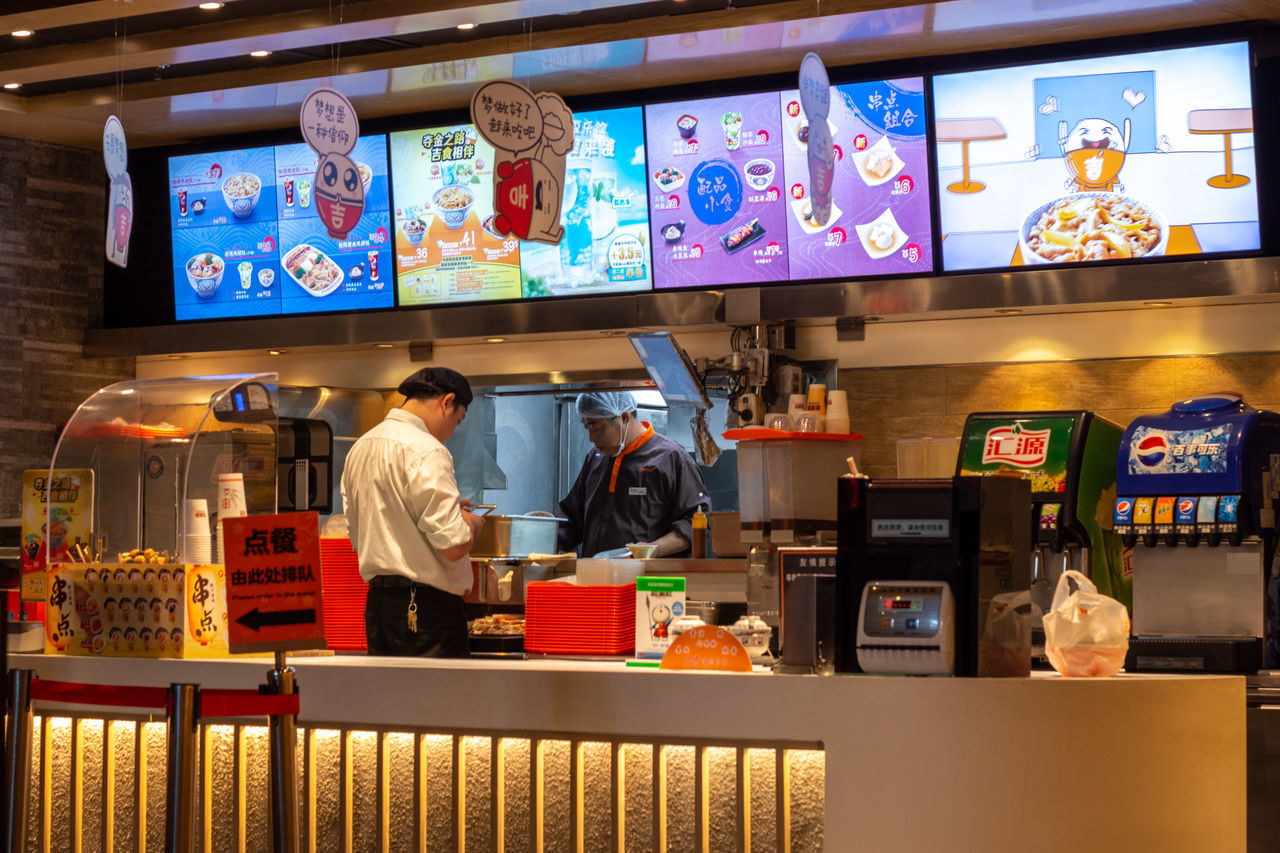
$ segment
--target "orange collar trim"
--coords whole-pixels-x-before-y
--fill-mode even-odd
[[[649,422],[641,422],[645,428],[644,432],[624,448],[614,459],[611,475],[609,493],[614,492],[623,457],[639,448],[656,434]]]

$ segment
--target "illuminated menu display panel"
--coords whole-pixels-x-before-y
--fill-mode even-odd
[[[1257,250],[1260,245],[1248,45],[1244,42],[1057,62],[940,76],[933,78],[943,267],[948,271]]]
[[[808,120],[801,108],[798,89],[781,93],[786,191],[789,271],[792,279],[932,273],[928,151],[922,77],[913,78],[833,86],[828,121],[837,160],[832,189],[833,207],[825,223],[815,222],[810,205],[807,140]]]

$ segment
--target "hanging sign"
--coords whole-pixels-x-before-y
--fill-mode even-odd
[[[802,60],[799,76],[799,87],[801,106],[809,121],[809,135],[807,153],[810,181],[811,222],[824,226],[830,218],[832,203],[831,191],[835,165],[834,147],[827,119],[830,109],[830,83],[825,67],[817,54],[810,52]]]
[[[228,638],[231,653],[325,648],[318,517],[314,511],[228,518],[222,520],[226,570]]]
[[[312,191],[321,220],[330,236],[336,240],[344,240],[361,218],[365,201],[364,186],[358,167],[349,156],[359,138],[359,122],[354,108],[347,98],[335,89],[320,87],[311,91],[303,101],[300,112],[300,125],[304,138],[320,158],[312,185]]]
[[[471,118],[480,136],[496,149],[494,176],[495,227],[501,234],[513,234],[521,239],[558,245],[563,234],[560,218],[565,169],[565,157],[573,149],[574,137],[573,113],[558,95],[546,92],[535,95],[526,87],[512,81],[495,81],[484,84],[474,93],[471,104]]]
[[[108,215],[105,248],[106,259],[121,268],[127,267],[129,241],[131,233],[133,213],[133,192],[130,178],[127,171],[127,145],[122,125],[118,118],[112,114],[104,125],[103,142],[104,163],[110,180]]]

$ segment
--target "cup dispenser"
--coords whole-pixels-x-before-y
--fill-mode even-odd
[[[1252,409],[1237,393],[1218,393],[1179,401],[1168,412],[1137,417],[1124,432],[1117,457],[1117,495],[1113,510],[1113,528],[1133,550],[1132,633],[1126,667],[1129,671],[1248,673],[1280,664],[1277,646],[1278,582],[1272,570],[1276,546],[1274,504],[1280,493],[1280,414]]]
[[[1021,478],[971,476],[924,480],[878,480],[847,476],[839,481],[834,664],[836,672],[871,672],[973,676],[1027,676],[1030,671],[1030,484]]]

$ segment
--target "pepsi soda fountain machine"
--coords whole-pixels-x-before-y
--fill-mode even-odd
[[[1101,592],[1132,606],[1132,579],[1125,571],[1124,550],[1120,537],[1110,530],[1109,519],[1115,496],[1115,460],[1122,433],[1121,427],[1086,410],[973,413],[967,418],[956,470],[958,475],[1014,475],[1029,481],[1031,493],[1030,521],[1032,529],[1031,602],[1041,615],[1049,610],[1059,578],[1065,570],[1076,570],[1090,577]],[[1032,620],[1033,656],[1037,662],[1047,664],[1043,657],[1044,633],[1040,620]]]
[[[1117,459],[1117,492],[1112,524],[1127,546],[1134,546],[1132,634],[1125,668],[1131,671],[1176,671],[1246,673],[1277,666],[1277,593],[1274,562],[1276,554],[1274,505],[1280,480],[1280,414],[1253,409],[1236,393],[1218,393],[1179,401],[1167,413],[1138,416],[1124,432]]]
[[[835,671],[974,676],[1027,676],[1030,671],[1030,486],[1025,479],[1005,477],[958,477],[951,479],[874,479],[846,476],[839,481],[835,656]]]

